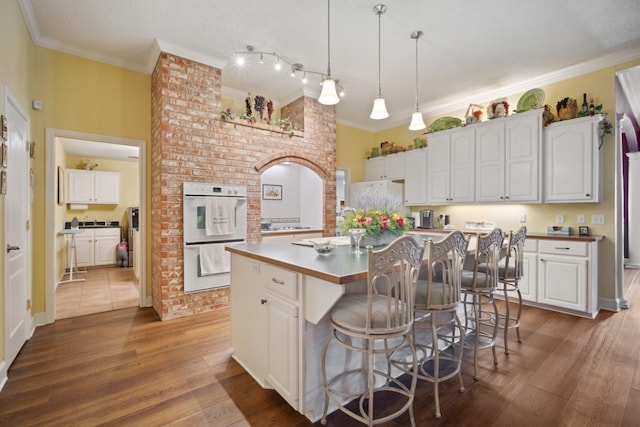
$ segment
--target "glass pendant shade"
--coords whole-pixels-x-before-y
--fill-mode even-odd
[[[426,128],[426,126],[423,120],[422,113],[419,111],[417,111],[413,113],[411,117],[411,121],[408,129],[414,131],[421,130]]]
[[[384,98],[382,97],[376,97],[374,100],[373,108],[369,118],[376,120],[384,119],[390,116],[387,111]]]
[[[321,93],[318,99],[318,103],[325,105],[334,105],[339,103],[340,99],[337,94],[336,89],[335,80],[328,78],[323,81]]]

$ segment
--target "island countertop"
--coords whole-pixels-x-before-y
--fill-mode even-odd
[[[283,242],[264,242],[257,244],[241,244],[225,246],[227,251],[272,264],[293,271],[340,285],[350,283],[367,277],[367,256],[364,248],[363,253],[357,256],[353,253],[353,248],[347,245],[335,247],[330,255],[319,255],[312,247]]]

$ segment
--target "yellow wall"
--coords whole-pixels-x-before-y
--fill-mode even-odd
[[[371,132],[366,131],[338,124],[336,127],[336,163],[339,168],[351,168],[351,182],[359,182],[364,180],[364,161],[367,157],[367,152],[370,151],[371,146],[375,144],[375,134]]]
[[[44,108],[39,111],[31,110],[31,137],[36,143],[36,159],[32,162],[36,177],[45,177],[45,128],[51,128],[150,141],[150,75],[128,70],[39,47],[34,47],[33,62],[31,68],[31,89],[28,98],[41,100]],[[36,179],[33,206],[33,313],[45,312],[45,248],[42,236],[45,236],[45,179]],[[147,163],[147,178],[150,183],[150,163]],[[150,191],[147,195],[147,206],[150,206]],[[152,264],[147,260],[147,269]]]
[[[439,206],[431,207],[439,214],[449,214],[453,225],[463,228],[465,220],[491,220],[506,230],[517,228],[524,224],[519,223],[519,213],[526,213],[526,224],[529,232],[545,234],[547,225],[556,225],[556,214],[564,214],[565,224],[577,230],[577,214],[584,214],[592,234],[605,236],[600,244],[599,269],[599,282],[600,298],[616,299],[614,279],[615,275],[614,243],[616,238],[614,224],[615,157],[614,134],[605,135],[602,149],[603,159],[603,193],[602,202],[597,204],[585,203],[581,204],[475,205]],[[566,97],[582,100],[582,94],[586,92],[589,99],[593,97],[596,105],[603,103],[603,112],[608,113],[608,119],[613,123],[615,119],[615,72],[640,64],[639,60],[600,70],[563,81],[541,87],[545,92],[545,103],[551,105],[554,112],[556,102]],[[375,133],[375,141],[390,140],[404,147],[411,142],[416,133],[407,130],[409,124]],[[437,117],[424,118],[427,125],[437,118],[443,116],[463,117],[466,109],[447,113]],[[605,214],[606,225],[591,225],[590,220],[592,214]],[[515,108],[522,93],[515,93],[506,97],[511,111]],[[414,207],[414,212],[428,207]],[[338,144],[343,142],[338,138]]]

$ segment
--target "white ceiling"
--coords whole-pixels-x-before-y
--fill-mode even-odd
[[[122,161],[139,162],[139,147],[133,146],[103,142],[60,137],[56,139],[61,143],[66,155],[77,157],[87,157],[91,160],[98,159],[106,159]]]
[[[331,74],[344,85],[346,95],[336,107],[338,122],[372,131],[408,124],[415,100],[415,42],[409,37],[413,30],[422,30],[425,35],[419,41],[419,103],[425,116],[437,115],[475,103],[486,104],[490,99],[520,92],[557,80],[640,57],[640,0],[542,0],[530,1],[496,0],[475,1],[455,0],[385,0],[388,10],[381,18],[382,93],[391,117],[379,122],[368,118],[377,91],[378,19],[372,10],[377,1],[367,0],[335,1],[331,2]],[[221,68],[225,92],[243,97],[248,92],[265,96],[281,105],[305,94],[316,97],[319,93],[319,75],[303,87],[299,73],[295,79],[289,76],[289,70],[274,71],[268,57],[261,66],[256,58],[243,69],[238,69],[233,60],[236,53],[251,45],[257,50],[277,53],[290,62],[303,64],[304,68],[323,73],[327,67],[327,2],[323,0],[237,0],[18,0],[35,44],[147,73],[152,71],[160,49]]]

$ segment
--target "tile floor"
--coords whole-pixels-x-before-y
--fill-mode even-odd
[[[138,282],[135,278],[133,268],[123,267],[88,268],[86,273],[74,274],[74,278],[85,278],[85,282],[75,282],[59,284],[56,290],[56,319],[62,319],[118,309],[139,306],[139,298]]]

